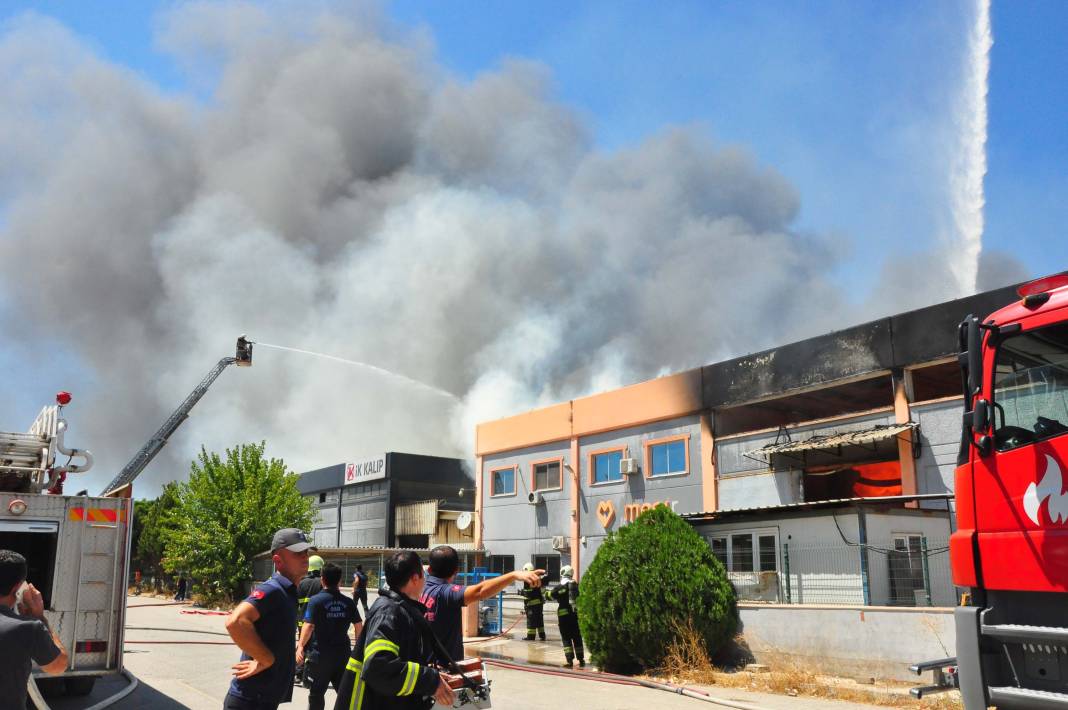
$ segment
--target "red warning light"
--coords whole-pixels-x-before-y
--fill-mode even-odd
[[[64,406],[70,403],[72,399],[72,395],[66,391],[62,391],[56,394],[56,400],[59,405]]]
[[[1068,285],[1068,273],[1061,273],[1036,280],[1022,285],[1017,288],[1017,294],[1022,298],[1032,295],[1045,292]]]

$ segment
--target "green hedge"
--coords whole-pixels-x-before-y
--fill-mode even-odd
[[[607,536],[582,578],[578,607],[581,630],[594,662],[605,669],[617,672],[632,672],[659,667],[680,626],[690,625],[703,636],[712,656],[732,638],[737,624],[736,597],[723,566],[713,555],[709,546],[690,525],[666,507],[657,507],[643,513],[636,521]]]

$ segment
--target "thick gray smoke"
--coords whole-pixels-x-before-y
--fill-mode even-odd
[[[466,82],[436,66],[424,42],[379,23],[372,12],[285,12],[239,4],[183,6],[162,23],[161,42],[213,89],[207,101],[169,95],[135,74],[102,60],[53,22],[26,16],[0,36],[0,275],[10,332],[22,343],[50,341],[87,367],[92,382],[68,384],[84,394],[71,411],[71,443],[92,448],[99,459],[88,486],[94,491],[108,480],[219,357],[230,354],[237,334],[373,363],[450,391],[450,399],[336,362],[261,348],[251,370],[227,371],[138,487],[143,494],[184,473],[196,449],[267,439],[270,451],[300,471],[384,450],[469,454],[476,422],[839,327],[848,308],[827,278],[842,247],[829,238],[793,230],[800,199],[790,183],[739,148],[716,144],[696,129],[670,128],[624,151],[594,150],[581,119],[552,98],[551,79],[539,65],[516,61]]]

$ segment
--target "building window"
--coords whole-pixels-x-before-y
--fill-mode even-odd
[[[515,571],[515,559],[514,555],[492,555],[487,561],[487,568],[489,572],[503,575]]]
[[[557,490],[562,488],[561,477],[562,459],[556,459],[551,461],[537,462],[532,465],[533,473],[534,491],[550,490]]]
[[[507,468],[491,470],[491,497],[496,496],[513,495],[516,493],[515,484],[515,467],[509,467]]]
[[[906,590],[903,599],[896,599],[902,594],[892,593],[896,601],[914,602],[914,597],[907,593],[913,590],[924,589],[922,554],[922,538],[921,534],[895,533],[893,537],[893,544],[894,552],[888,555],[891,580],[891,584],[894,590]]]
[[[533,562],[535,569],[542,569],[546,571],[546,576],[543,580],[543,584],[549,584],[559,581],[559,576],[561,565],[560,555],[535,555]]]
[[[748,573],[755,572],[774,572],[778,570],[778,555],[777,534],[773,531],[742,531],[708,536],[707,539],[714,555],[724,566],[728,572]]]
[[[613,482],[622,480],[623,476],[620,469],[620,464],[624,455],[624,448],[594,452],[590,454],[591,483],[595,484]]]
[[[319,503],[321,504],[326,503],[327,499],[327,493],[325,492],[320,492],[319,497]]]
[[[646,442],[646,466],[647,476],[651,477],[671,475],[679,475],[688,473],[688,450],[689,436],[680,436]]]

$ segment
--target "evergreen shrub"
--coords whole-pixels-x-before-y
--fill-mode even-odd
[[[710,547],[692,527],[667,507],[659,506],[644,512],[632,523],[608,535],[581,579],[580,595],[577,602],[582,636],[595,664],[608,671],[631,673],[660,666],[681,629],[692,628],[703,638],[710,655],[714,656],[733,636],[737,623],[736,596],[723,566],[713,554]]]

